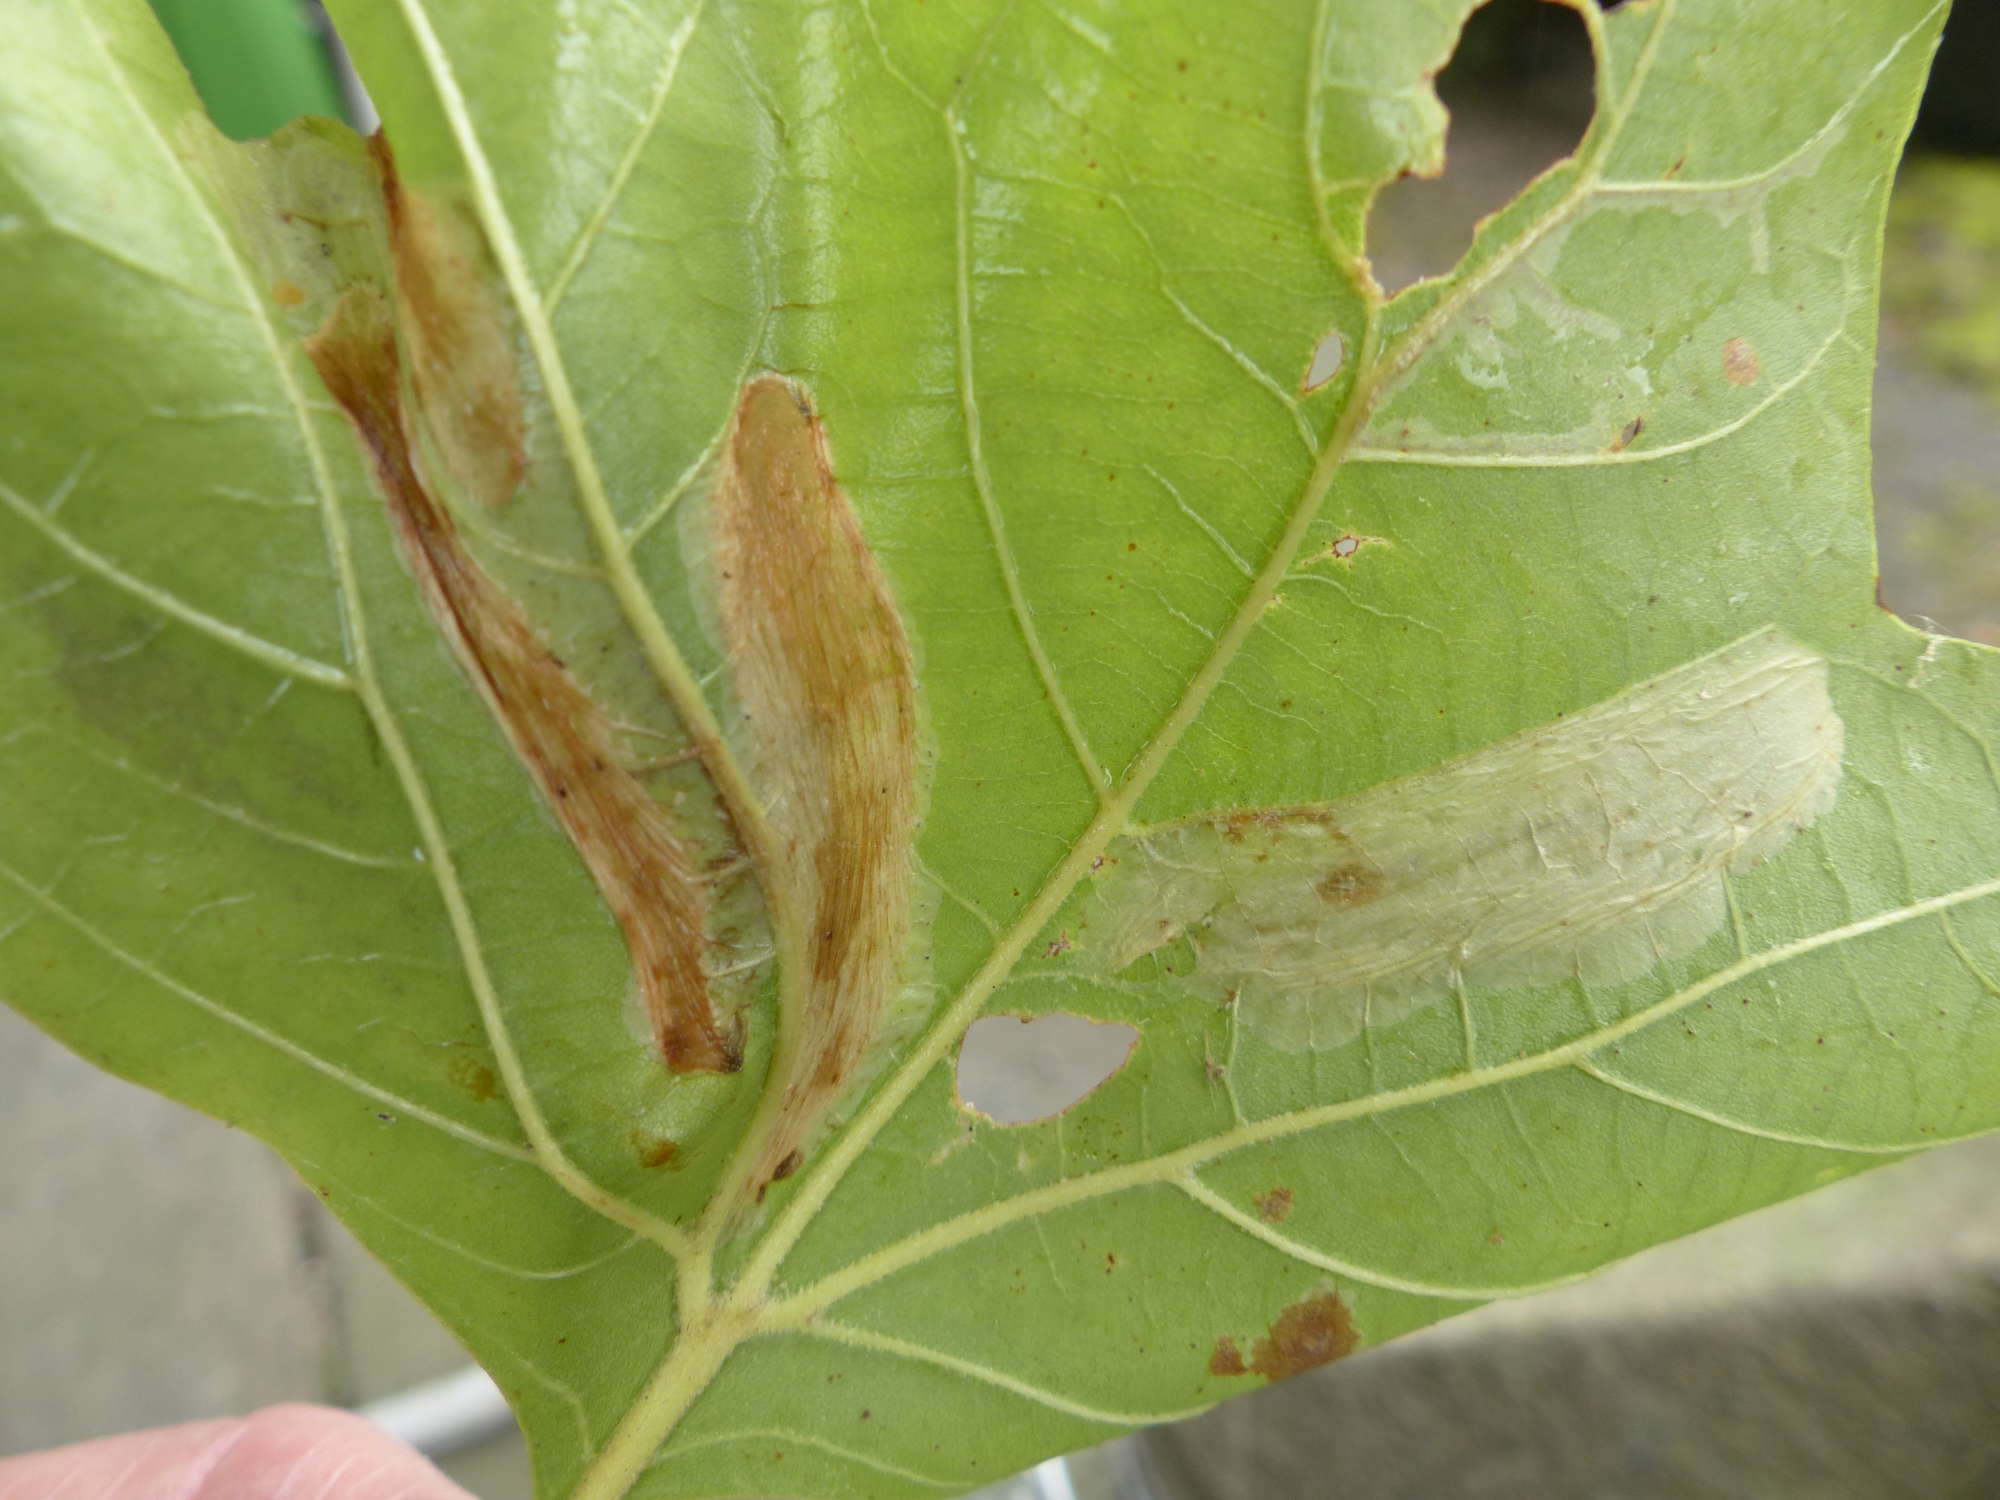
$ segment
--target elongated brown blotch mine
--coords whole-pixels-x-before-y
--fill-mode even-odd
[[[403,185],[385,135],[379,131],[368,138],[369,154],[379,178],[407,370],[415,396],[415,407],[435,455],[452,478],[483,505],[496,508],[514,495],[525,469],[523,404],[505,306],[477,231],[447,200],[434,200]]]
[[[716,1022],[703,963],[706,898],[691,855],[659,804],[617,759],[608,717],[542,641],[517,604],[470,557],[447,510],[428,492],[412,450],[395,322],[381,292],[356,286],[345,292],[306,349],[330,392],[356,430],[388,508],[402,552],[431,613],[582,859],[624,934],[655,1042],[668,1067],[677,1072],[731,1072],[741,1066],[741,1040]]]
[[[785,1091],[754,1182],[765,1183],[808,1137],[862,1063],[898,983],[911,921],[912,853],[919,811],[916,691],[909,644],[883,575],[867,546],[850,502],[834,478],[821,424],[803,390],[784,379],[768,375],[748,383],[739,398],[714,494],[712,513],[722,624],[731,678],[777,846],[764,883],[777,922],[791,927],[778,944],[808,971],[783,980],[786,1007],[771,1086]]]

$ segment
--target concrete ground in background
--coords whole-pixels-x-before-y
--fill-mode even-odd
[[[1148,1460],[1189,1495],[1225,1500],[1321,1496],[1764,1495],[1829,1500],[2000,1495],[2000,1139],[1945,1149],[1647,1254],[1575,1288],[1478,1311],[1375,1353],[1235,1404],[1147,1443]],[[362,1401],[457,1368],[464,1355],[257,1142],[96,1072],[0,1010],[0,1453],[298,1398]],[[2000,560],[2000,422],[1989,403],[1908,365],[1891,336],[1876,420],[1886,596],[1900,611],[1975,634],[2000,621],[2000,568],[1953,568],[1952,555]],[[1466,234],[1468,202],[1484,207],[1574,139],[1573,119],[1508,119],[1505,130],[1476,128],[1459,140],[1455,174],[1399,222],[1403,277],[1447,265]],[[525,1455],[512,1437],[447,1462],[483,1500],[526,1500]]]
[[[0,1006],[0,1297],[0,1455],[129,1429],[233,1413],[291,1399],[356,1404],[464,1366],[464,1351],[332,1218],[274,1154],[256,1140],[94,1069]],[[444,1466],[484,1500],[527,1500],[526,1454],[512,1437],[446,1461]]]

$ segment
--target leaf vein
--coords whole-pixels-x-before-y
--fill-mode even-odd
[[[370,1081],[192,988],[126,948],[9,865],[0,861],[0,877],[53,918],[63,923],[112,960],[190,1005],[376,1103],[385,1105],[476,1148],[516,1161],[529,1162],[535,1158],[526,1147],[494,1137]]]
[[[963,1481],[937,1478],[896,1464],[886,1459],[821,1438],[779,1427],[741,1429],[705,1435],[676,1443],[664,1449],[648,1466],[649,1471],[694,1451],[733,1443],[780,1442],[817,1450],[889,1477],[955,1493],[963,1490]]]
[[[1481,1303],[1529,1295],[1576,1282],[1586,1273],[1579,1273],[1536,1283],[1488,1287],[1475,1287],[1422,1281],[1398,1276],[1323,1253],[1281,1232],[1240,1208],[1202,1182],[1197,1174],[1188,1172],[1175,1179],[1175,1186],[1194,1201],[1258,1241],[1303,1264],[1379,1288],[1428,1297]]]
[[[986,458],[976,386],[971,285],[970,163],[955,102],[944,114],[954,170],[955,262],[954,289],[955,296],[958,388],[973,483],[1014,622],[1072,752],[1101,805],[1110,777],[1092,748],[1041,639],[1020,579],[1020,572]]]
[[[1227,1154],[1353,1120],[1374,1120],[1393,1111],[1431,1104],[1574,1064],[1676,1014],[1730,984],[1820,950],[2000,894],[2000,877],[1882,912],[1767,949],[1731,964],[1630,1015],[1563,1044],[1473,1072],[1461,1072],[1405,1088],[1263,1118],[1163,1155],[1056,1182],[935,1224],[871,1253],[782,1298],[772,1313],[800,1319],[892,1274],[1023,1219],[1124,1190],[1160,1184]]]
[[[627,187],[639,159],[656,132],[688,46],[706,7],[707,0],[697,0],[666,43],[667,53],[639,127],[616,166],[610,182],[545,293],[543,301],[547,314],[552,318]]]
[[[1200,1406],[1169,1412],[1118,1412],[1092,1406],[984,1364],[896,1337],[820,1318],[793,1331],[852,1347],[888,1354],[938,1368],[970,1380],[996,1387],[1051,1410],[1103,1425],[1124,1428],[1158,1425],[1182,1420],[1207,1408]]]
[[[354,690],[354,681],[346,671],[292,650],[216,617],[127,571],[77,538],[69,529],[50,519],[10,487],[0,482],[0,503],[91,575],[169,619],[190,628],[273,671],[336,690]]]
[[[1652,462],[1705,448],[1746,428],[1811,378],[1845,337],[1846,318],[1844,313],[1832,332],[1800,369],[1773,388],[1734,418],[1698,434],[1666,444],[1608,452],[1466,452],[1358,445],[1348,455],[1351,462],[1374,464],[1404,464],[1438,467],[1513,469],[1577,467],[1593,468]]]
[[[1760,1125],[1657,1091],[1618,1074],[1586,1057],[1571,1064],[1581,1073],[1623,1093],[1739,1134],[1799,1146],[1860,1155],[1902,1156],[1959,1138],[1927,1136],[1918,1141],[1884,1144],[1864,1144]],[[1975,1131],[1962,1138],[1969,1139],[1984,1131]]]

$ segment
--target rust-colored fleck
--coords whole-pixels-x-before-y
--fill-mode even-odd
[[[1628,448],[1645,429],[1645,420],[1643,416],[1634,416],[1621,430],[1610,446],[1609,451],[1613,453],[1621,452]]]
[[[1056,939],[1046,945],[1043,954],[1043,958],[1055,958],[1069,951],[1073,945],[1068,930],[1060,931]]]
[[[280,306],[288,308],[296,307],[304,302],[306,294],[298,285],[286,278],[280,278],[271,286],[271,296]]]
[[[513,496],[525,469],[525,420],[515,356],[505,309],[484,244],[476,228],[450,204],[414,191],[403,184],[385,136],[378,131],[368,142],[380,176],[393,261],[398,317],[406,342],[406,360],[422,423],[449,475],[485,505],[497,506]]]
[[[1327,1364],[1352,1352],[1358,1340],[1348,1308],[1336,1292],[1318,1293],[1286,1308],[1271,1326],[1268,1336],[1255,1341],[1249,1369],[1275,1382]]]
[[[1233,844],[1243,843],[1253,834],[1273,835],[1309,823],[1318,825],[1329,838],[1339,843],[1351,843],[1351,839],[1340,827],[1334,814],[1323,807],[1307,806],[1273,806],[1229,810],[1214,815],[1210,821],[1223,838]]]
[[[1733,384],[1746,387],[1755,383],[1759,377],[1761,368],[1759,359],[1748,339],[1738,336],[1725,341],[1722,352],[1722,366],[1725,377]]]
[[[1282,1223],[1291,1214],[1294,1204],[1294,1193],[1291,1188],[1280,1186],[1254,1198],[1253,1202],[1261,1219],[1268,1223]]]
[[[721,617],[731,681],[776,840],[764,879],[779,930],[782,1008],[774,1087],[784,1091],[754,1180],[769,1179],[788,1156],[801,1148],[865,1059],[901,974],[911,919],[912,858],[919,809],[916,682],[904,627],[852,506],[835,477],[822,423],[803,388],[775,375],[753,379],[740,394],[712,502]]]
[[[329,391],[356,430],[390,514],[403,555],[433,616],[558,821],[572,840],[627,940],[637,981],[661,1056],[675,1072],[730,1072],[741,1066],[741,1039],[719,1026],[711,1008],[703,962],[705,899],[691,856],[660,805],[616,758],[611,722],[537,635],[517,604],[480,567],[463,545],[449,511],[432,496],[418,474],[402,392],[401,361],[389,307],[380,295],[357,286],[344,293],[306,348]]]
[[[1349,906],[1362,905],[1377,898],[1384,890],[1384,877],[1379,869],[1359,862],[1350,862],[1335,868],[1316,882],[1314,888],[1317,895],[1328,904]]]
[[[474,1056],[462,1052],[452,1055],[446,1065],[446,1076],[453,1085],[463,1090],[477,1102],[483,1103],[492,1100],[498,1094],[498,1080],[492,1068]]]
[[[1218,1337],[1208,1363],[1208,1370],[1211,1375],[1222,1377],[1248,1375],[1249,1370],[1233,1337],[1224,1335]]]
[[[676,1166],[680,1153],[679,1143],[672,1139],[647,1132],[634,1130],[631,1139],[638,1161],[644,1167],[654,1170]]]

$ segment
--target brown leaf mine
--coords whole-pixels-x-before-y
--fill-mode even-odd
[[[1338,1294],[1330,1291],[1311,1296],[1286,1308],[1272,1324],[1266,1337],[1254,1341],[1249,1370],[1274,1382],[1323,1366],[1352,1352],[1359,1341],[1349,1310]]]
[[[484,504],[497,506],[513,495],[525,467],[522,399],[507,317],[479,233],[446,202],[432,200],[403,185],[385,136],[378,131],[367,143],[382,185],[398,312],[417,409],[436,454],[451,478]]]
[[[1725,342],[1722,353],[1722,366],[1725,376],[1730,382],[1739,386],[1749,386],[1756,382],[1761,372],[1760,360],[1754,348],[1747,338],[1739,336]]]
[[[1267,1334],[1254,1340],[1247,1363],[1235,1338],[1226,1334],[1217,1339],[1207,1365],[1210,1375],[1226,1378],[1256,1374],[1273,1383],[1325,1365],[1352,1353],[1360,1341],[1349,1309],[1337,1292],[1329,1290],[1312,1294],[1285,1308],[1270,1326]]]
[[[385,500],[403,554],[431,613],[585,864],[624,934],[655,1041],[669,1068],[677,1072],[729,1072],[740,1067],[741,1039],[717,1025],[703,963],[706,901],[691,854],[669,823],[664,809],[617,759],[609,718],[540,639],[518,605],[483,571],[464,546],[450,514],[425,487],[413,449],[395,321],[382,294],[356,286],[345,292],[306,349],[330,392],[355,428]]]
[[[1252,1199],[1260,1218],[1269,1223],[1283,1222],[1291,1213],[1296,1199],[1292,1188],[1280,1186]]]
[[[764,875],[782,962],[781,1029],[770,1088],[781,1091],[755,1179],[766,1183],[799,1148],[857,1072],[899,983],[911,918],[912,853],[919,812],[916,684],[904,628],[849,501],[834,478],[821,424],[804,392],[787,380],[767,375],[750,382],[740,395],[711,506],[722,629],[756,783],[767,805],[775,843]]]
[[[1286,1050],[1334,1047],[1462,989],[1500,991],[1573,979],[1589,985],[1622,983],[1700,945],[1725,921],[1724,879],[1774,855],[1833,803],[1841,773],[1843,727],[1828,698],[1826,661],[1768,630],[1585,709],[1423,772],[1328,804],[1219,811],[1156,827],[1114,844],[1085,901],[1069,960],[1115,973],[1156,952],[1172,983],[1231,1006],[1243,1025]]]

